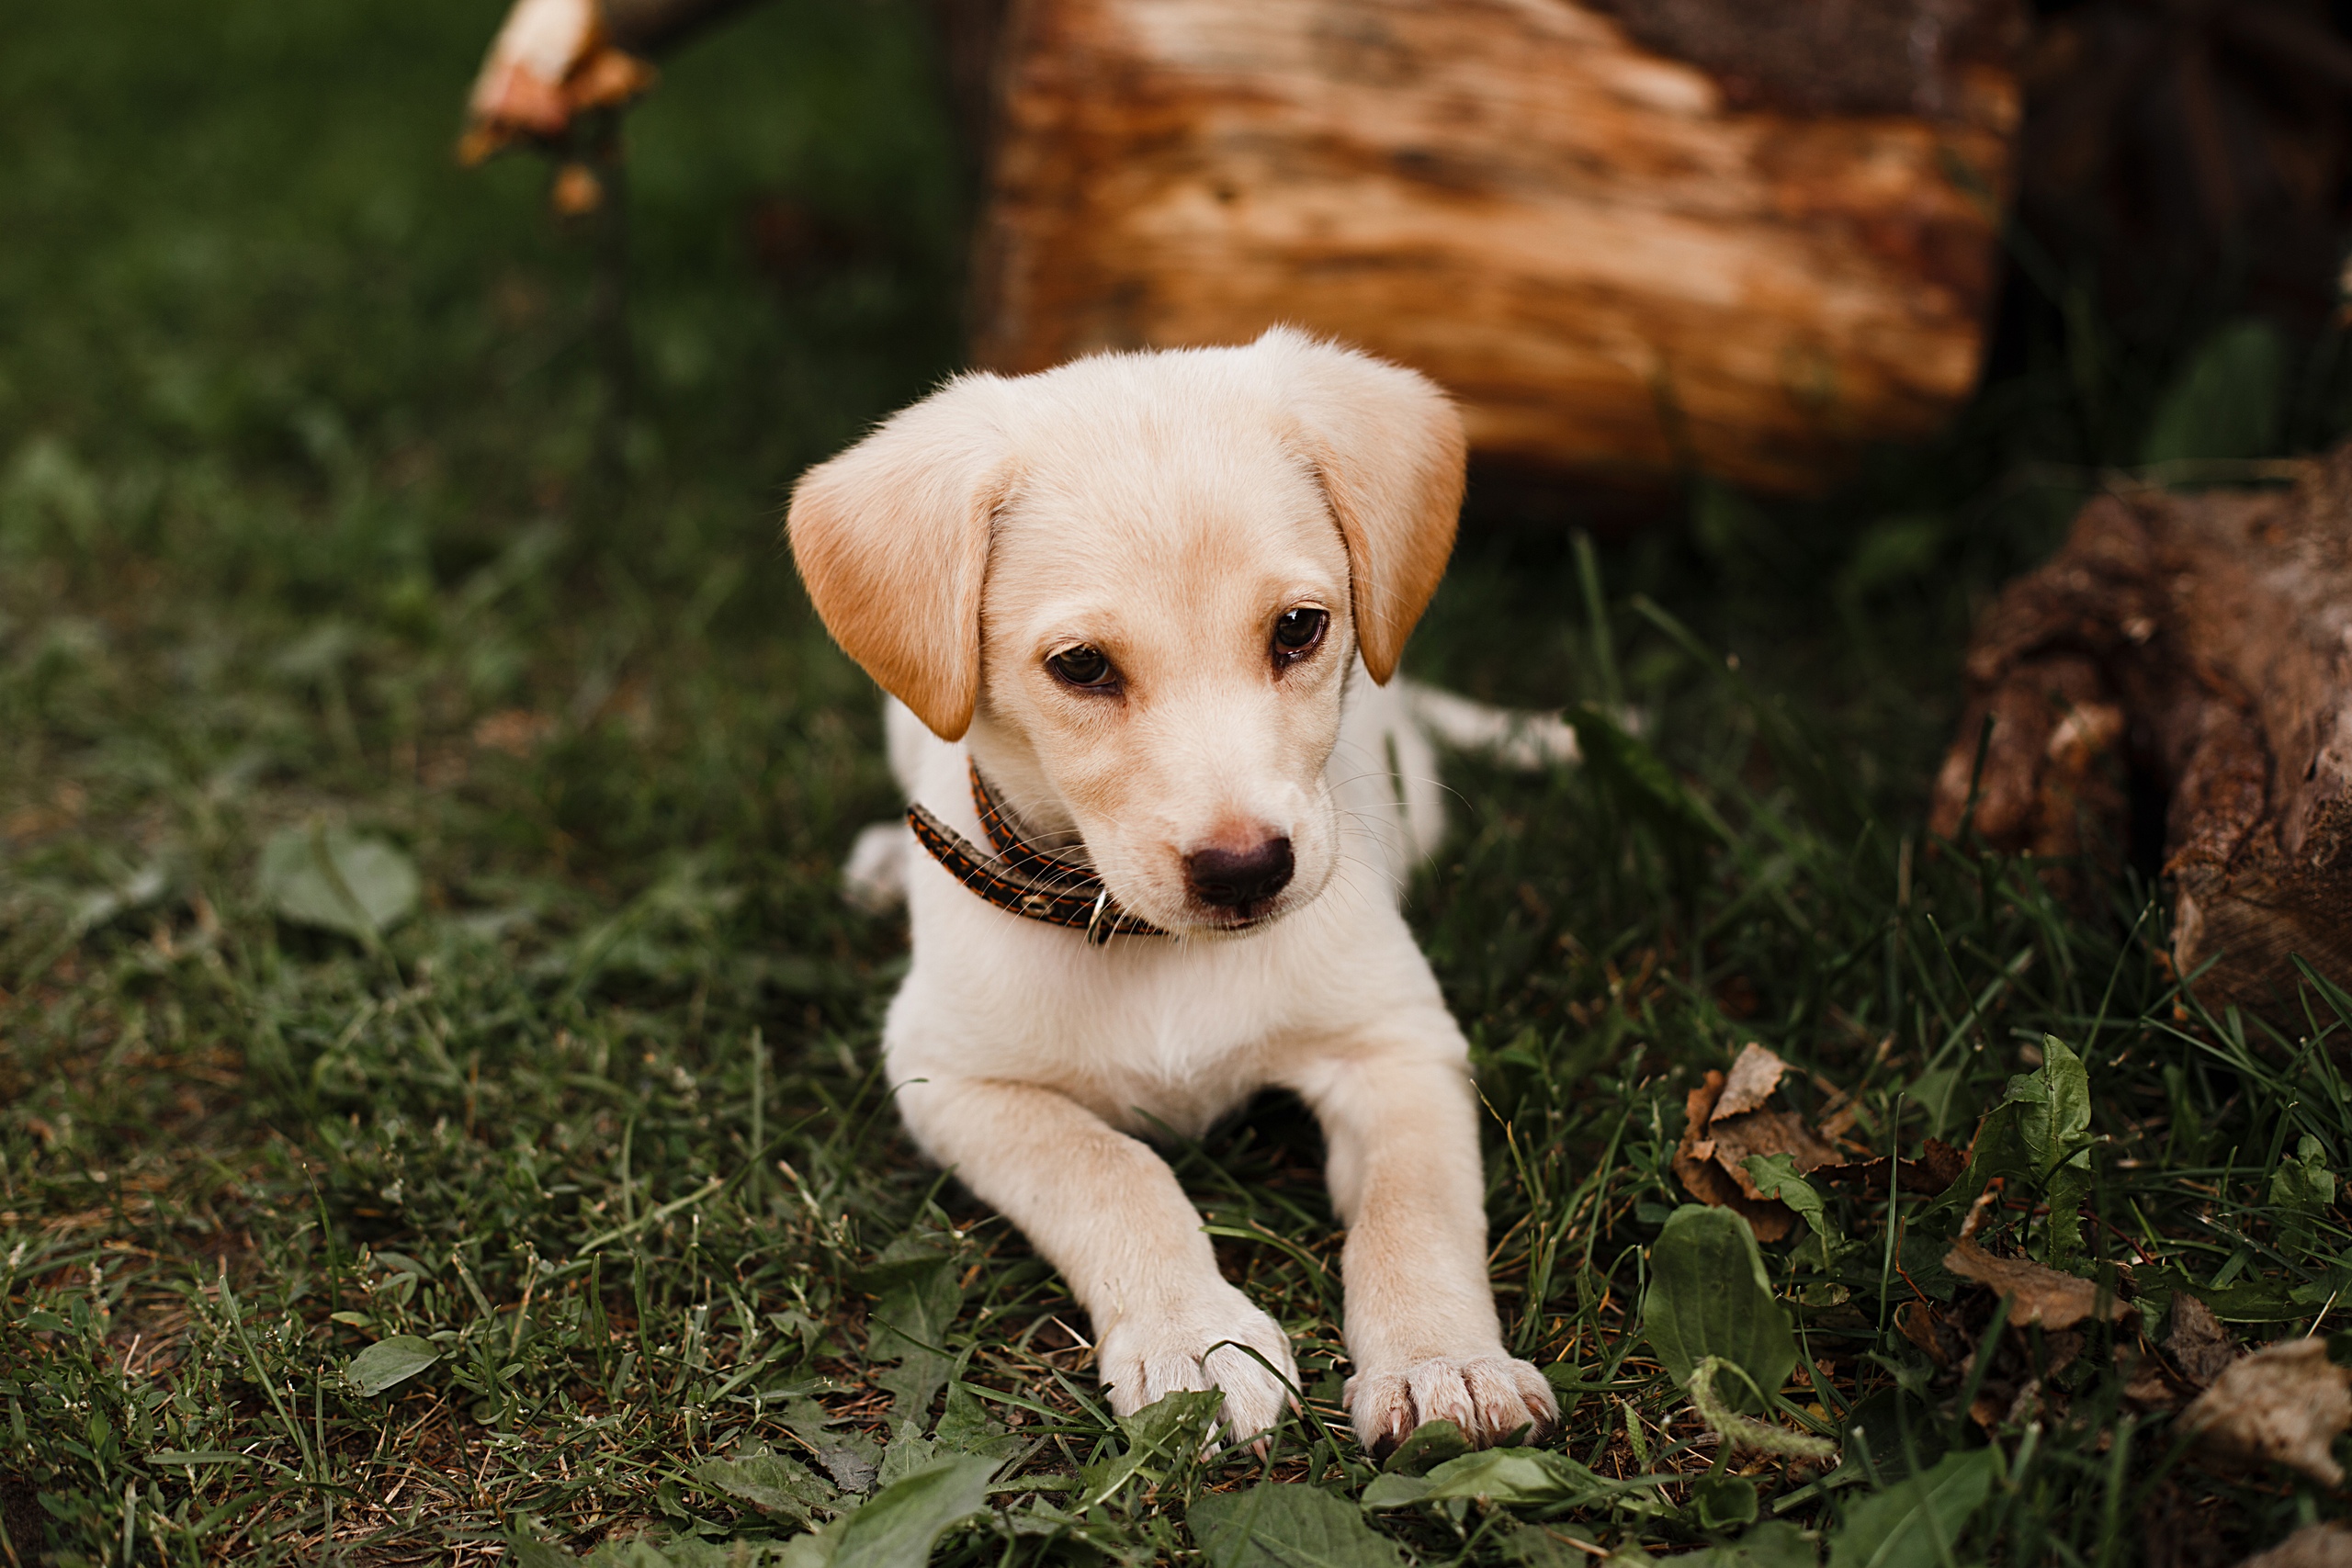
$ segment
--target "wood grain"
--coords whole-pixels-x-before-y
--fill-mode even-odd
[[[1429,372],[1464,400],[1476,451],[1508,462],[1639,484],[1694,468],[1770,491],[1817,489],[1868,444],[1932,432],[1973,387],[1981,357],[2018,106],[2013,74],[1982,57],[1930,62],[1933,112],[1809,114],[1736,107],[1716,74],[1632,43],[1617,19],[1564,0],[1013,0],[1000,45],[989,192],[976,265],[976,356],[984,366],[1024,372],[1094,349],[1233,343],[1282,321],[1326,333]]]

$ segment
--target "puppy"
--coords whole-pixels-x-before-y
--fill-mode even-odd
[[[1396,907],[1404,876],[1438,831],[1434,790],[1399,776],[1393,744],[1414,726],[1394,678],[1403,645],[1446,568],[1462,491],[1465,439],[1448,400],[1416,373],[1279,328],[1247,347],[1093,356],[1032,377],[963,376],[799,480],[786,530],[812,601],[835,639],[889,692],[888,737],[919,849],[903,865],[913,957],[883,1032],[888,1078],[916,1142],[1023,1230],[1088,1311],[1111,1406],[1125,1415],[1177,1390],[1218,1387],[1229,1436],[1251,1441],[1276,1423],[1298,1380],[1283,1328],[1221,1276],[1199,1216],[1144,1134],[1161,1126],[1192,1135],[1269,1086],[1299,1094],[1325,1131],[1330,1193],[1343,1224],[1347,1400],[1358,1438],[1375,1452],[1436,1417],[1488,1444],[1557,1417],[1544,1377],[1503,1348],[1487,1271],[1482,1168],[1465,1043]]]

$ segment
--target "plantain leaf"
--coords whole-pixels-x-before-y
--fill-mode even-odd
[[[421,885],[413,864],[401,851],[383,840],[355,835],[345,829],[314,825],[280,829],[265,843],[256,871],[258,890],[264,901],[282,919],[339,932],[371,947],[390,929],[415,910]]]
[[[2000,1450],[1989,1448],[1948,1455],[1934,1466],[1852,1505],[1830,1542],[1828,1568],[1930,1568],[1968,1558],[1960,1550],[1962,1534],[1973,1515],[1983,1505],[2000,1473]]]
[[[373,1397],[421,1373],[440,1359],[440,1351],[429,1341],[413,1335],[393,1336],[368,1347],[350,1359],[345,1369],[346,1377],[360,1393]]]
[[[1468,1453],[1437,1465],[1424,1476],[1393,1473],[1377,1477],[1363,1494],[1363,1506],[1374,1510],[1398,1507],[1419,1503],[1461,1499],[1512,1505],[1596,1504],[1617,1498],[1623,1489],[1560,1453],[1524,1448],[1505,1448]]]
[[[956,1456],[938,1461],[879,1491],[843,1524],[831,1557],[832,1568],[925,1568],[936,1540],[950,1529],[986,1507],[989,1484],[999,1461],[986,1458]]]
[[[1652,1348],[1679,1383],[1688,1386],[1694,1369],[1711,1356],[1738,1367],[1756,1386],[1752,1391],[1727,1378],[1720,1394],[1737,1408],[1761,1408],[1756,1394],[1778,1392],[1797,1363],[1797,1352],[1787,1313],[1773,1297],[1753,1233],[1745,1218],[1729,1210],[1686,1204],[1669,1217],[1651,1253],[1651,1281],[1643,1304],[1643,1329]]]

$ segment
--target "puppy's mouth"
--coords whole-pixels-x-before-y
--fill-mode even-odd
[[[1277,897],[1266,899],[1257,905],[1223,908],[1194,908],[1188,911],[1193,931],[1201,934],[1233,935],[1253,931],[1270,925],[1288,912],[1293,903]]]

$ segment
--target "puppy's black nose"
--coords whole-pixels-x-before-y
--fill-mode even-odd
[[[1210,847],[1185,856],[1186,879],[1191,895],[1203,905],[1226,908],[1247,906],[1272,897],[1290,883],[1295,870],[1291,841],[1287,837],[1274,837],[1244,851]]]

